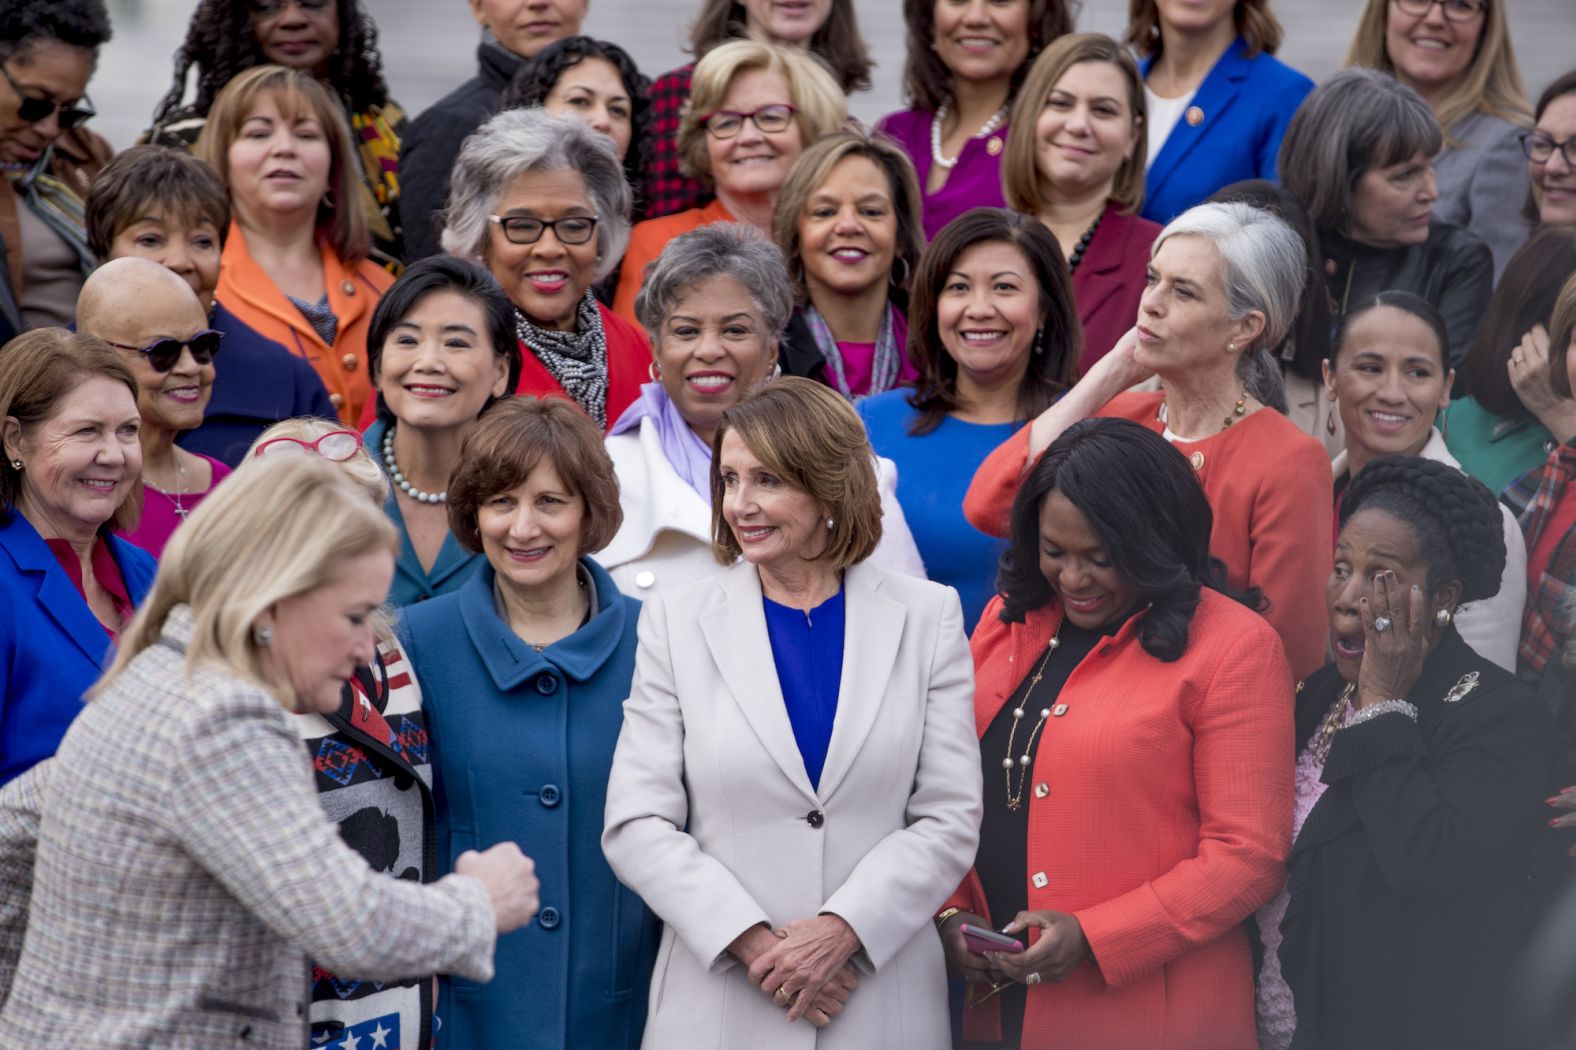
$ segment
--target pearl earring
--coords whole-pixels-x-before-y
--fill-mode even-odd
[[[273,637],[273,632],[271,628],[266,626],[259,626],[254,628],[253,635],[255,643],[261,647],[266,647],[271,644]]]
[[[828,530],[833,529],[835,523],[834,519],[829,517],[826,521],[826,526]]]
[[[18,458],[11,461],[11,464],[14,469],[20,472],[24,467],[23,461]]]

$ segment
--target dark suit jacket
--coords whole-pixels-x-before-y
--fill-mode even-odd
[[[1084,345],[1080,360],[1080,369],[1083,373],[1114,347],[1119,338],[1134,326],[1145,285],[1151,247],[1162,226],[1136,215],[1124,215],[1114,203],[1104,212],[1097,230],[1072,277],[1073,290],[1084,337]]]

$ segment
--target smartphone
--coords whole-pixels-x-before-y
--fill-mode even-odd
[[[1016,953],[1024,950],[1023,944],[1013,937],[991,930],[981,928],[965,923],[960,928],[969,951],[982,955],[988,952],[1001,952]]]

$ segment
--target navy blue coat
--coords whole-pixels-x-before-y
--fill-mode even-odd
[[[1285,130],[1297,108],[1314,86],[1309,78],[1264,52],[1248,58],[1245,43],[1240,36],[1215,64],[1198,89],[1183,118],[1179,119],[1148,168],[1142,217],[1163,224],[1225,186],[1248,178],[1277,179],[1277,160]],[[1141,73],[1147,78],[1154,59],[1150,56],[1141,63]],[[1200,118],[1196,124],[1188,119],[1189,112]]]
[[[82,709],[82,696],[98,678],[112,646],[107,633],[39,533],[21,514],[10,510],[7,521],[0,525],[0,785],[7,783],[37,763],[53,755],[71,722]],[[152,584],[157,566],[152,556],[117,535],[104,536],[134,604],[140,605]]]
[[[486,985],[449,978],[440,999],[441,1042],[449,1047],[559,1050],[565,1047],[636,1050],[641,1042],[658,933],[657,920],[635,894],[617,882],[600,849],[607,784],[634,668],[639,602],[622,595],[604,569],[585,559],[597,596],[597,614],[581,630],[540,652],[518,638],[495,609],[493,568],[484,561],[460,590],[402,610],[401,637],[423,692],[434,773],[440,874],[450,871],[460,852],[514,840],[534,860],[541,885],[541,911],[527,927],[498,939],[495,979]]]

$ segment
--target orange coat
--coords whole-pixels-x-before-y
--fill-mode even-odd
[[[1329,460],[1321,445],[1274,410],[1259,410],[1213,436],[1194,442],[1175,441],[1175,447],[1192,461],[1214,514],[1210,551],[1226,565],[1228,583],[1234,588],[1259,587],[1270,604],[1264,616],[1279,633],[1294,674],[1299,681],[1324,664],[1328,631],[1324,594],[1332,563],[1333,516],[1328,484]],[[964,502],[965,517],[975,527],[991,535],[1006,536],[1012,502],[1027,464],[1029,426],[1023,428],[987,458],[975,475]],[[1163,393],[1123,393],[1107,402],[1098,415],[1133,420],[1159,433],[1164,429],[1157,416]]]
[[[1066,912],[1078,918],[1094,956],[1064,982],[1031,988],[1025,1005],[1024,1050],[1256,1050],[1254,973],[1243,921],[1280,891],[1290,844],[1293,800],[1293,681],[1278,639],[1263,619],[1229,598],[1206,588],[1192,620],[1187,648],[1179,660],[1165,664],[1143,651],[1137,636],[1137,615],[1078,664],[1056,699],[1068,709],[1043,727],[1030,778],[1026,880],[1028,909]],[[1022,624],[1002,624],[1000,597],[993,599],[971,640],[976,679],[975,719],[978,736],[986,730],[1062,623],[1059,602],[1029,613]],[[988,914],[977,873],[972,870],[947,905],[975,911],[1000,928],[1014,916]],[[984,1040],[999,1034],[995,1000],[965,1013],[965,1037]],[[1000,804],[1003,780],[986,775],[986,804]]]
[[[216,298],[245,324],[310,361],[322,379],[344,424],[354,427],[372,393],[367,372],[366,342],[372,314],[383,293],[393,284],[393,276],[370,261],[344,263],[327,241],[319,240],[328,304],[339,323],[333,347],[325,343],[306,319],[252,257],[240,227],[232,221],[222,256]]]
[[[634,309],[635,298],[643,283],[646,266],[658,257],[669,241],[683,234],[716,222],[736,221],[719,199],[703,207],[640,222],[634,226],[621,266],[613,307],[613,312],[639,328]]]

